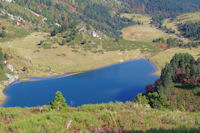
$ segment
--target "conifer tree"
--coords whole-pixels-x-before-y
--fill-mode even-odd
[[[64,102],[66,101],[61,92],[59,90],[58,92],[57,90],[55,99],[51,102],[49,104],[50,109],[54,109],[59,110],[65,109],[69,106]]]

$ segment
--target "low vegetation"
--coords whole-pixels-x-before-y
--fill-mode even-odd
[[[46,106],[42,107],[28,108],[0,108],[0,118],[1,116],[0,125],[1,125],[0,132],[17,132],[15,133],[24,132],[34,133],[37,132],[41,133],[58,132],[62,133],[69,132],[110,132],[143,133],[143,132],[150,133],[197,133],[200,131],[199,126],[200,123],[199,112],[191,112],[193,113],[154,109],[132,102],[128,102],[124,103],[112,103],[104,104],[88,105],[84,105],[80,107],[74,108],[71,107],[67,109],[61,110],[51,110]]]

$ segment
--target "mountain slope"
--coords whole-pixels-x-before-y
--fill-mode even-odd
[[[159,110],[153,109],[136,104],[132,102],[127,102],[126,104],[120,103],[112,104],[114,103],[95,105],[85,105],[81,107],[75,108],[70,108],[66,110],[60,111],[49,111],[47,107],[33,108],[0,108],[0,118],[1,116],[0,125],[1,125],[0,132],[13,132],[17,133],[19,132],[40,133],[58,132],[62,133],[69,132],[114,132],[137,133],[144,133],[142,132],[151,133],[199,133],[200,129],[200,113],[194,113],[180,112],[164,110]]]

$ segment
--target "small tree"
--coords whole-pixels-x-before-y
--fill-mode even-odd
[[[89,24],[87,24],[86,27],[87,30],[91,30],[91,28]]]
[[[4,55],[4,60],[8,60],[9,58],[9,56],[6,52]]]
[[[6,32],[4,30],[0,33],[0,37],[5,38],[6,36]]]
[[[57,32],[57,30],[55,29],[51,32],[51,36],[56,36]]]
[[[136,97],[134,101],[136,103],[143,105],[148,105],[148,101],[149,102],[145,95],[144,95],[141,93],[139,93]]]
[[[2,30],[6,30],[6,27],[4,26],[3,25]]]
[[[155,92],[151,93],[148,93],[148,98],[150,106],[154,108],[160,108],[167,107],[167,99],[165,95],[161,93]]]
[[[70,107],[64,102],[66,101],[61,92],[59,91],[57,91],[56,94],[55,99],[51,102],[49,104],[49,108],[52,109],[60,110],[65,109],[68,107]]]

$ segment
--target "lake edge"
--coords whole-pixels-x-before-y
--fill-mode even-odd
[[[149,60],[147,59],[149,58],[138,58],[140,59],[136,59],[122,62],[115,63],[107,66],[102,67],[95,69],[93,69],[85,71],[79,72],[67,73],[54,76],[48,77],[31,77],[26,80],[23,80],[19,79],[8,85],[3,89],[4,90],[0,92],[4,95],[4,101],[3,99],[0,103],[0,107],[4,107],[2,105],[6,102],[7,98],[7,95],[3,93],[7,90],[7,88],[10,86],[17,83],[22,82],[37,81],[39,81],[51,79],[64,78],[64,77],[73,76],[77,74],[85,73],[87,72],[94,71],[110,67],[117,65],[118,65],[134,61],[143,60],[148,61],[146,62],[150,62],[151,66],[153,67],[155,71],[151,73],[150,74],[150,75],[155,76],[160,76],[155,74],[155,73],[157,70],[157,68],[154,63]]]

